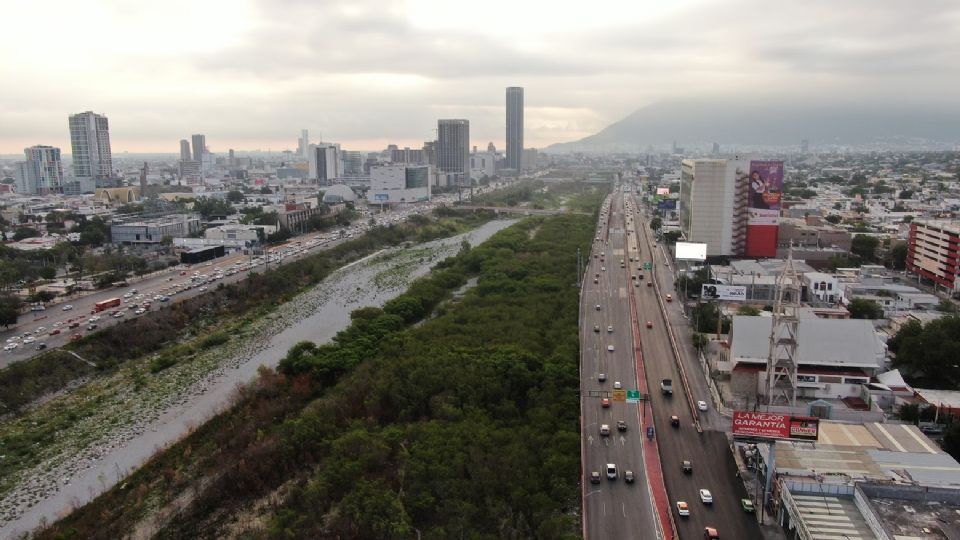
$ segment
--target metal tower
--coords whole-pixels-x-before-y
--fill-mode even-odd
[[[778,277],[776,283],[776,293],[770,339],[769,353],[767,363],[766,397],[768,405],[782,405],[795,406],[798,360],[797,354],[800,298],[801,282],[793,263],[791,244],[783,271]]]

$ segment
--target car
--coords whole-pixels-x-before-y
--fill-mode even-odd
[[[621,382],[619,381],[615,381],[614,384],[614,389],[621,389],[622,387]]]
[[[594,284],[598,284],[598,278],[594,278],[593,281]]]
[[[49,336],[53,336],[57,335],[61,333],[61,331],[59,328],[55,328],[48,333]]]
[[[129,292],[128,292],[123,295],[124,300],[125,299],[128,299],[134,296],[133,293]]]
[[[601,270],[601,271],[605,271],[606,270],[604,265],[603,267],[602,265]]]
[[[755,513],[755,508],[751,499],[747,498],[742,498],[740,501],[741,506],[744,511],[748,513]]]
[[[100,320],[102,318],[99,316],[93,316],[88,319],[89,322],[95,322]]]
[[[593,331],[598,333],[600,332],[600,328],[599,325],[595,325],[594,324]]]
[[[19,346],[17,342],[12,342],[5,345],[4,348],[5,351],[10,351],[15,349]]]
[[[596,312],[601,310],[601,306],[602,305],[598,304],[595,307]]]
[[[643,280],[644,278],[644,274],[642,273],[638,273],[637,275],[637,279],[639,280]]]
[[[35,349],[39,351],[39,350],[43,350],[47,348],[47,346],[46,344],[41,342],[36,345]]]
[[[671,425],[675,427],[679,427],[680,423],[679,418],[677,415],[672,415],[670,418]]]
[[[635,287],[639,287],[639,282],[634,282],[633,285]]]
[[[685,474],[692,474],[692,463],[688,460],[683,460],[681,464],[682,472]]]
[[[626,483],[631,484],[633,483],[635,478],[632,470],[625,470],[624,475],[624,479]]]
[[[69,329],[79,328],[80,324],[79,322],[71,322],[68,326]]]
[[[598,376],[598,381],[601,382],[605,382],[607,378],[605,373],[599,373]]]
[[[704,540],[719,540],[720,536],[716,528],[710,527],[705,527],[704,532]]]
[[[667,294],[666,297],[666,301],[668,302],[672,302],[673,299],[672,294]]]
[[[601,476],[599,472],[598,471],[594,471],[590,473],[590,482],[593,484],[599,484],[601,481]]]
[[[699,489],[699,496],[703,504],[713,504],[713,498],[711,492],[707,489]]]
[[[613,333],[613,327],[612,325],[608,325],[607,328],[607,332],[609,333]]]
[[[697,404],[697,408],[701,411],[707,411],[708,407],[706,402],[698,399]]]
[[[622,420],[618,420],[617,423],[617,430],[621,432],[623,432],[627,431],[627,426],[626,422]]]
[[[652,287],[653,286],[653,282],[652,281],[648,281],[647,284],[648,287]]]
[[[89,324],[86,328],[88,331],[92,331],[97,329],[99,325],[95,324]]]
[[[649,329],[653,327],[653,325],[652,321],[646,321],[646,327]]]
[[[143,308],[139,308],[134,311],[134,312],[136,315],[140,315],[145,313],[147,311]]]
[[[25,338],[23,341],[24,344],[29,344],[34,342],[37,340],[33,337],[32,336]]]
[[[77,341],[83,338],[83,334],[77,333],[79,334],[75,334],[71,335],[70,340],[73,341]]]
[[[608,424],[601,424],[600,429],[600,435],[603,436],[609,436],[610,434],[610,428]]]
[[[612,345],[608,345],[607,349],[609,353],[610,352],[614,352],[615,350],[615,349],[614,345],[610,344]]]
[[[56,322],[53,325],[54,328],[58,328],[62,326],[63,326],[64,323],[60,321]]]
[[[124,313],[125,312],[119,311],[112,316],[115,318],[120,318],[124,317]]]
[[[609,408],[610,406],[610,399],[608,398],[602,398],[601,403],[602,407],[605,408]]]
[[[46,327],[40,326],[35,331],[35,332],[38,336],[39,334],[44,332],[47,330]]]
[[[73,306],[71,305],[65,305],[64,307],[63,305],[62,311],[69,311],[73,309]]]
[[[205,292],[209,289],[205,286],[203,286],[199,288],[200,293],[201,292]],[[161,300],[162,302],[162,299]]]
[[[688,504],[684,501],[677,501],[676,503],[677,511],[678,515],[682,517],[689,517],[690,513]]]
[[[619,477],[617,467],[614,463],[608,463],[606,466],[606,475],[609,480],[615,480]]]

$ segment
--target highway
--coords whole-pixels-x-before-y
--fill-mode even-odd
[[[624,389],[637,389],[633,334],[630,313],[630,295],[633,291],[625,268],[620,268],[620,259],[625,257],[625,233],[621,197],[614,197],[611,211],[601,217],[597,235],[600,240],[595,242],[588,261],[581,293],[581,396],[584,528],[586,539],[655,539],[657,527],[642,455],[642,434],[638,405],[615,401],[611,397],[615,382],[619,381]],[[607,479],[606,466],[609,462],[616,465],[618,477],[614,480]],[[626,483],[623,476],[628,469],[636,476],[633,484]],[[599,484],[590,483],[591,471],[602,475]],[[625,421],[627,428],[623,433],[617,429],[617,420]],[[600,401],[609,396],[612,402],[609,408],[603,408]],[[601,435],[600,430],[605,423],[610,429],[610,436]],[[599,381],[600,372],[606,375],[606,382]],[[607,233],[607,215],[612,226]]]
[[[740,506],[740,499],[747,496],[742,483],[736,475],[736,466],[728,445],[726,433],[710,428],[724,425],[713,408],[701,370],[692,358],[686,358],[684,366],[692,396],[686,397],[665,322],[665,316],[673,320],[676,328],[683,329],[680,301],[673,289],[674,276],[659,246],[653,246],[646,220],[636,214],[632,220],[630,237],[636,262],[631,265],[632,274],[644,273],[644,277],[634,290],[638,296],[637,308],[641,323],[641,345],[651,396],[662,466],[673,517],[680,539],[702,539],[705,526],[715,527],[723,539],[749,540],[763,538],[754,515],[745,513]],[[673,379],[674,393],[671,398],[659,392],[660,381],[665,378]],[[690,517],[679,517],[675,506],[678,499],[687,502],[690,510]],[[647,286],[651,272],[642,270],[641,264],[651,261],[658,287]],[[701,488],[710,489],[714,501],[712,505],[702,504],[698,493]],[[685,349],[691,338],[686,331],[675,334],[676,344]],[[697,412],[694,405],[699,399],[707,402],[709,411]],[[681,463],[684,459],[692,463],[692,474],[683,473]],[[679,419],[679,426],[673,427],[669,418],[675,414]],[[696,413],[704,416],[699,420],[704,432],[698,433]],[[665,302],[665,294],[674,294],[675,302]],[[636,211],[638,206],[631,196],[629,205]],[[647,321],[652,322],[652,328],[646,328]]]

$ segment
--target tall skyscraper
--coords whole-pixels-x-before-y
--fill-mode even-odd
[[[38,194],[59,193],[63,192],[63,172],[61,158],[61,150],[55,147],[38,145],[24,150],[26,161],[16,163],[16,184],[18,193],[25,194]]]
[[[522,154],[524,146],[524,89],[520,87],[507,87],[506,92],[506,168],[517,170],[521,169]]]
[[[301,136],[298,140],[298,153],[301,158],[308,159],[309,157],[309,138],[307,129],[302,129]]]
[[[193,153],[193,161],[201,163],[203,162],[203,157],[206,152],[205,135],[199,134],[195,134],[190,138],[192,139]]]
[[[464,119],[439,119],[438,124],[437,157],[438,168],[441,172],[457,174],[457,185],[469,185],[470,158],[469,131],[469,121]]]
[[[328,183],[343,176],[342,174],[340,148],[339,144],[331,143],[322,143],[315,145],[310,145],[309,150],[309,177],[316,180],[319,183]]]
[[[187,139],[182,139],[180,142],[180,161],[190,161],[192,156],[191,154],[190,143]]]
[[[112,178],[112,158],[107,117],[88,111],[69,116],[69,124],[74,176],[82,178],[93,178],[103,182]]]

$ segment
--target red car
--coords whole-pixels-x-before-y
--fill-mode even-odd
[[[83,338],[83,334],[73,334],[70,339],[72,340],[70,341],[77,341]]]
[[[602,407],[605,408],[609,408],[610,406],[610,399],[608,398],[603,398],[601,402]]]
[[[61,330],[59,329],[54,329],[50,331],[48,335],[52,336],[57,335],[61,333]]]

